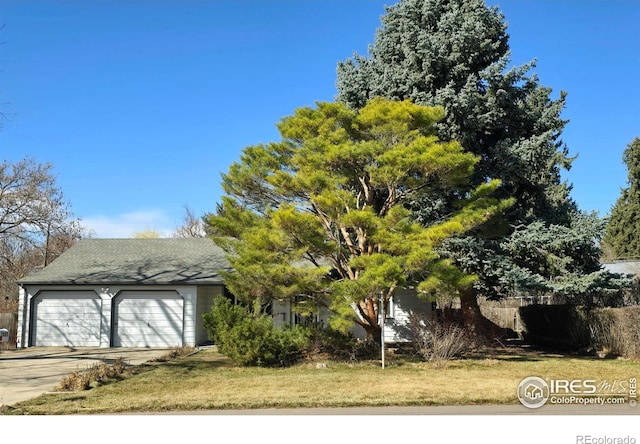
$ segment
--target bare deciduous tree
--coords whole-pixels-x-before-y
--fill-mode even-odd
[[[51,164],[38,164],[29,157],[12,164],[5,161],[0,165],[0,239],[8,237],[14,238],[18,237],[24,240],[37,242],[46,238],[51,231],[65,231],[71,217],[68,205],[64,202],[61,190],[57,187],[55,177],[51,172]]]
[[[47,265],[83,235],[83,229],[78,219],[74,219],[52,172],[51,164],[41,164],[29,157],[13,163],[4,160],[0,165],[0,292],[5,297],[17,297],[15,281],[36,267]]]
[[[183,217],[183,224],[175,229],[172,237],[177,238],[201,238],[206,236],[206,233],[202,218],[198,218],[190,207],[184,206],[185,213]]]

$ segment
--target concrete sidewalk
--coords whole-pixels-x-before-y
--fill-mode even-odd
[[[370,407],[318,408],[253,409],[239,410],[212,410],[163,412],[159,413],[142,413],[146,415],[204,415],[219,416],[226,415],[249,416],[261,416],[314,415],[318,416],[327,415],[362,415],[366,416],[389,415],[409,416],[414,415],[442,415],[447,416],[468,415],[493,416],[497,415],[554,416],[562,415],[591,416],[617,416],[640,415],[640,406],[632,407],[626,404],[601,406],[589,405],[546,405],[537,409],[530,409],[519,404],[515,405],[475,405],[453,406],[404,406]]]
[[[0,351],[0,405],[10,405],[36,397],[44,393],[52,391],[61,380],[63,376],[73,371],[86,369],[97,363],[109,362],[122,357],[127,364],[137,365],[162,356],[170,351],[166,349],[128,348],[91,348],[81,347],[77,348],[61,347],[33,347],[19,350]]]

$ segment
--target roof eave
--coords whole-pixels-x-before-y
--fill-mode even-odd
[[[32,285],[49,285],[53,286],[72,285],[121,286],[140,285],[144,286],[151,285],[177,286],[182,285],[190,286],[223,285],[224,281],[221,279],[212,279],[177,281],[156,281],[152,280],[142,281],[129,280],[109,281],[85,281],[81,280],[69,281],[33,280],[20,281],[17,283],[21,286]]]

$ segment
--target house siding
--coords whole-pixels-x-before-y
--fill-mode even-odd
[[[413,335],[411,329],[411,320],[412,314],[428,320],[432,315],[432,304],[424,299],[418,297],[417,293],[413,290],[409,289],[398,289],[394,294],[390,306],[391,313],[388,313],[385,323],[385,343],[408,342],[413,340]]]
[[[218,296],[222,296],[224,293],[224,286],[221,285],[217,286],[198,286],[197,291],[196,316],[195,321],[196,335],[195,340],[197,345],[203,345],[208,343],[209,341],[208,333],[204,327],[203,316],[206,313],[210,312],[213,306],[214,298]]]
[[[97,292],[103,300],[102,309],[101,332],[101,347],[107,347],[110,345],[111,337],[112,302],[112,295],[108,293],[109,289],[105,287],[100,287],[98,288],[94,287],[93,290]]]
[[[272,318],[274,323],[278,328],[282,328],[286,325],[292,325],[293,321],[291,307],[291,303],[287,300],[282,301],[273,301],[272,306]]]

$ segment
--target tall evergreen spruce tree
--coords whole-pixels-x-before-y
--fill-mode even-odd
[[[620,196],[612,208],[605,238],[605,242],[611,250],[616,259],[635,259],[640,258],[640,235],[637,230],[640,225],[640,139],[636,137],[627,147],[623,154],[623,162],[627,165],[628,175],[628,186],[622,190]]]
[[[398,100],[410,99],[421,105],[442,106],[446,117],[437,124],[438,136],[443,140],[458,139],[464,148],[480,157],[470,188],[491,179],[500,179],[502,183],[497,195],[516,197],[516,202],[501,221],[494,219],[470,235],[457,237],[445,243],[440,254],[452,257],[463,270],[480,277],[472,289],[460,292],[463,318],[467,326],[480,332],[484,321],[477,305],[478,294],[495,299],[510,295],[548,293],[560,294],[576,301],[582,296],[600,291],[616,291],[608,275],[600,270],[598,242],[605,226],[596,214],[583,214],[570,196],[571,186],[561,179],[562,171],[570,168],[572,159],[560,137],[566,122],[560,117],[565,104],[565,93],[561,92],[556,100],[551,98],[551,89],[540,85],[536,76],[528,73],[535,67],[535,62],[508,69],[510,58],[506,20],[497,8],[488,8],[482,0],[400,0],[396,5],[388,7],[367,56],[357,55],[337,65],[338,100],[357,110],[371,98],[380,96]],[[427,226],[448,214],[455,206],[455,199],[445,198],[445,194],[436,192],[413,203],[414,215]]]

